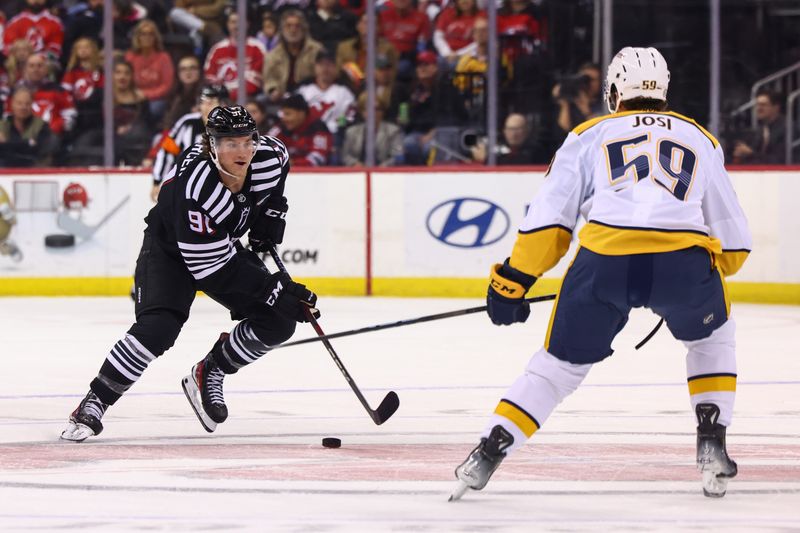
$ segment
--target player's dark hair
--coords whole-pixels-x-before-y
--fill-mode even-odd
[[[630,99],[621,102],[621,106],[624,106],[625,111],[667,111],[667,101],[658,99],[642,97],[638,97]]]

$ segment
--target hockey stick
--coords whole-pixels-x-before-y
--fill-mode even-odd
[[[639,343],[635,347],[636,350],[638,350],[648,342],[657,332],[665,321],[662,317],[651,332]]]
[[[399,397],[394,391],[390,391],[384,398],[379,405],[377,409],[373,410],[346,369],[310,310],[307,306],[304,310],[305,315],[329,353],[362,405],[367,411],[375,424],[380,425],[384,423],[395,413],[399,406]],[[277,252],[275,245],[270,243],[269,248],[269,252],[274,262],[283,273],[289,275]]]
[[[487,306],[474,307],[425,316],[404,320],[370,326],[304,339],[283,344],[275,347],[275,349],[282,348],[338,338],[405,326],[432,321],[448,318],[461,316],[486,311]],[[557,295],[554,294],[540,296],[526,299],[527,302],[532,303],[554,300]]]

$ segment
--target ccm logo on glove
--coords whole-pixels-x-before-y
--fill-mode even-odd
[[[309,322],[306,311],[310,312],[315,318],[319,318],[320,312],[315,307],[317,296],[302,284],[292,281],[288,274],[281,271],[272,275],[268,282],[266,304],[285,316],[300,322]]]

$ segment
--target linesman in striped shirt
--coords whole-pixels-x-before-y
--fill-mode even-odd
[[[158,201],[146,218],[147,226],[135,273],[135,323],[111,349],[83,400],[70,416],[61,439],[80,442],[103,431],[101,420],[105,412],[137,381],[150,363],[173,345],[188,316],[196,293],[199,289],[231,311],[232,318],[239,321],[229,333],[222,333],[207,355],[192,367],[191,374],[183,379],[183,389],[203,427],[211,433],[228,415],[223,395],[223,379],[257,360],[273,347],[292,337],[297,321],[305,321],[305,308],[317,315],[315,294],[283,273],[270,273],[256,254],[238,244],[246,233],[253,250],[264,252],[269,245],[282,243],[288,205],[283,193],[290,164],[285,146],[273,137],[258,135],[256,123],[243,106],[217,107],[210,112],[203,141],[180,153],[175,169],[163,183]]]
[[[225,106],[230,104],[229,92],[224,85],[210,84],[202,88],[197,104],[197,110],[185,114],[178,119],[169,131],[165,133],[158,146],[152,169],[153,187],[151,194],[152,201],[156,201],[161,185],[167,178],[174,167],[178,157],[184,150],[201,141],[205,130],[205,125],[210,111],[219,106]]]

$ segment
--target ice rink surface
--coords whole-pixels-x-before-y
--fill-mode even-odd
[[[230,418],[211,435],[202,430],[181,390],[180,380],[209,349],[219,332],[232,328],[226,312],[208,298],[199,298],[175,347],[153,363],[140,381],[106,414],[104,434],[81,444],[58,442],[67,417],[86,392],[109,348],[123,335],[133,318],[131,301],[124,298],[0,298],[2,338],[0,377],[0,531],[415,531],[799,531],[800,522],[800,307],[733,305],[738,331],[739,380],[734,422],[728,433],[728,449],[741,471],[722,500],[705,499],[694,464],[695,423],[689,407],[683,347],[663,328],[640,352],[633,349],[657,321],[649,311],[636,311],[614,345],[616,354],[593,369],[582,388],[564,402],[525,447],[505,461],[485,490],[448,504],[454,468],[470,451],[491,410],[543,340],[552,303],[536,304],[528,324],[502,328],[492,326],[484,313],[335,340],[334,347],[374,408],[389,389],[400,394],[399,412],[381,427],[373,424],[320,343],[276,351],[224,381]],[[322,326],[327,333],[483,304],[479,300],[432,299],[321,298]],[[323,449],[321,439],[327,435],[342,438],[341,449]],[[314,335],[309,325],[300,325],[295,340]]]

